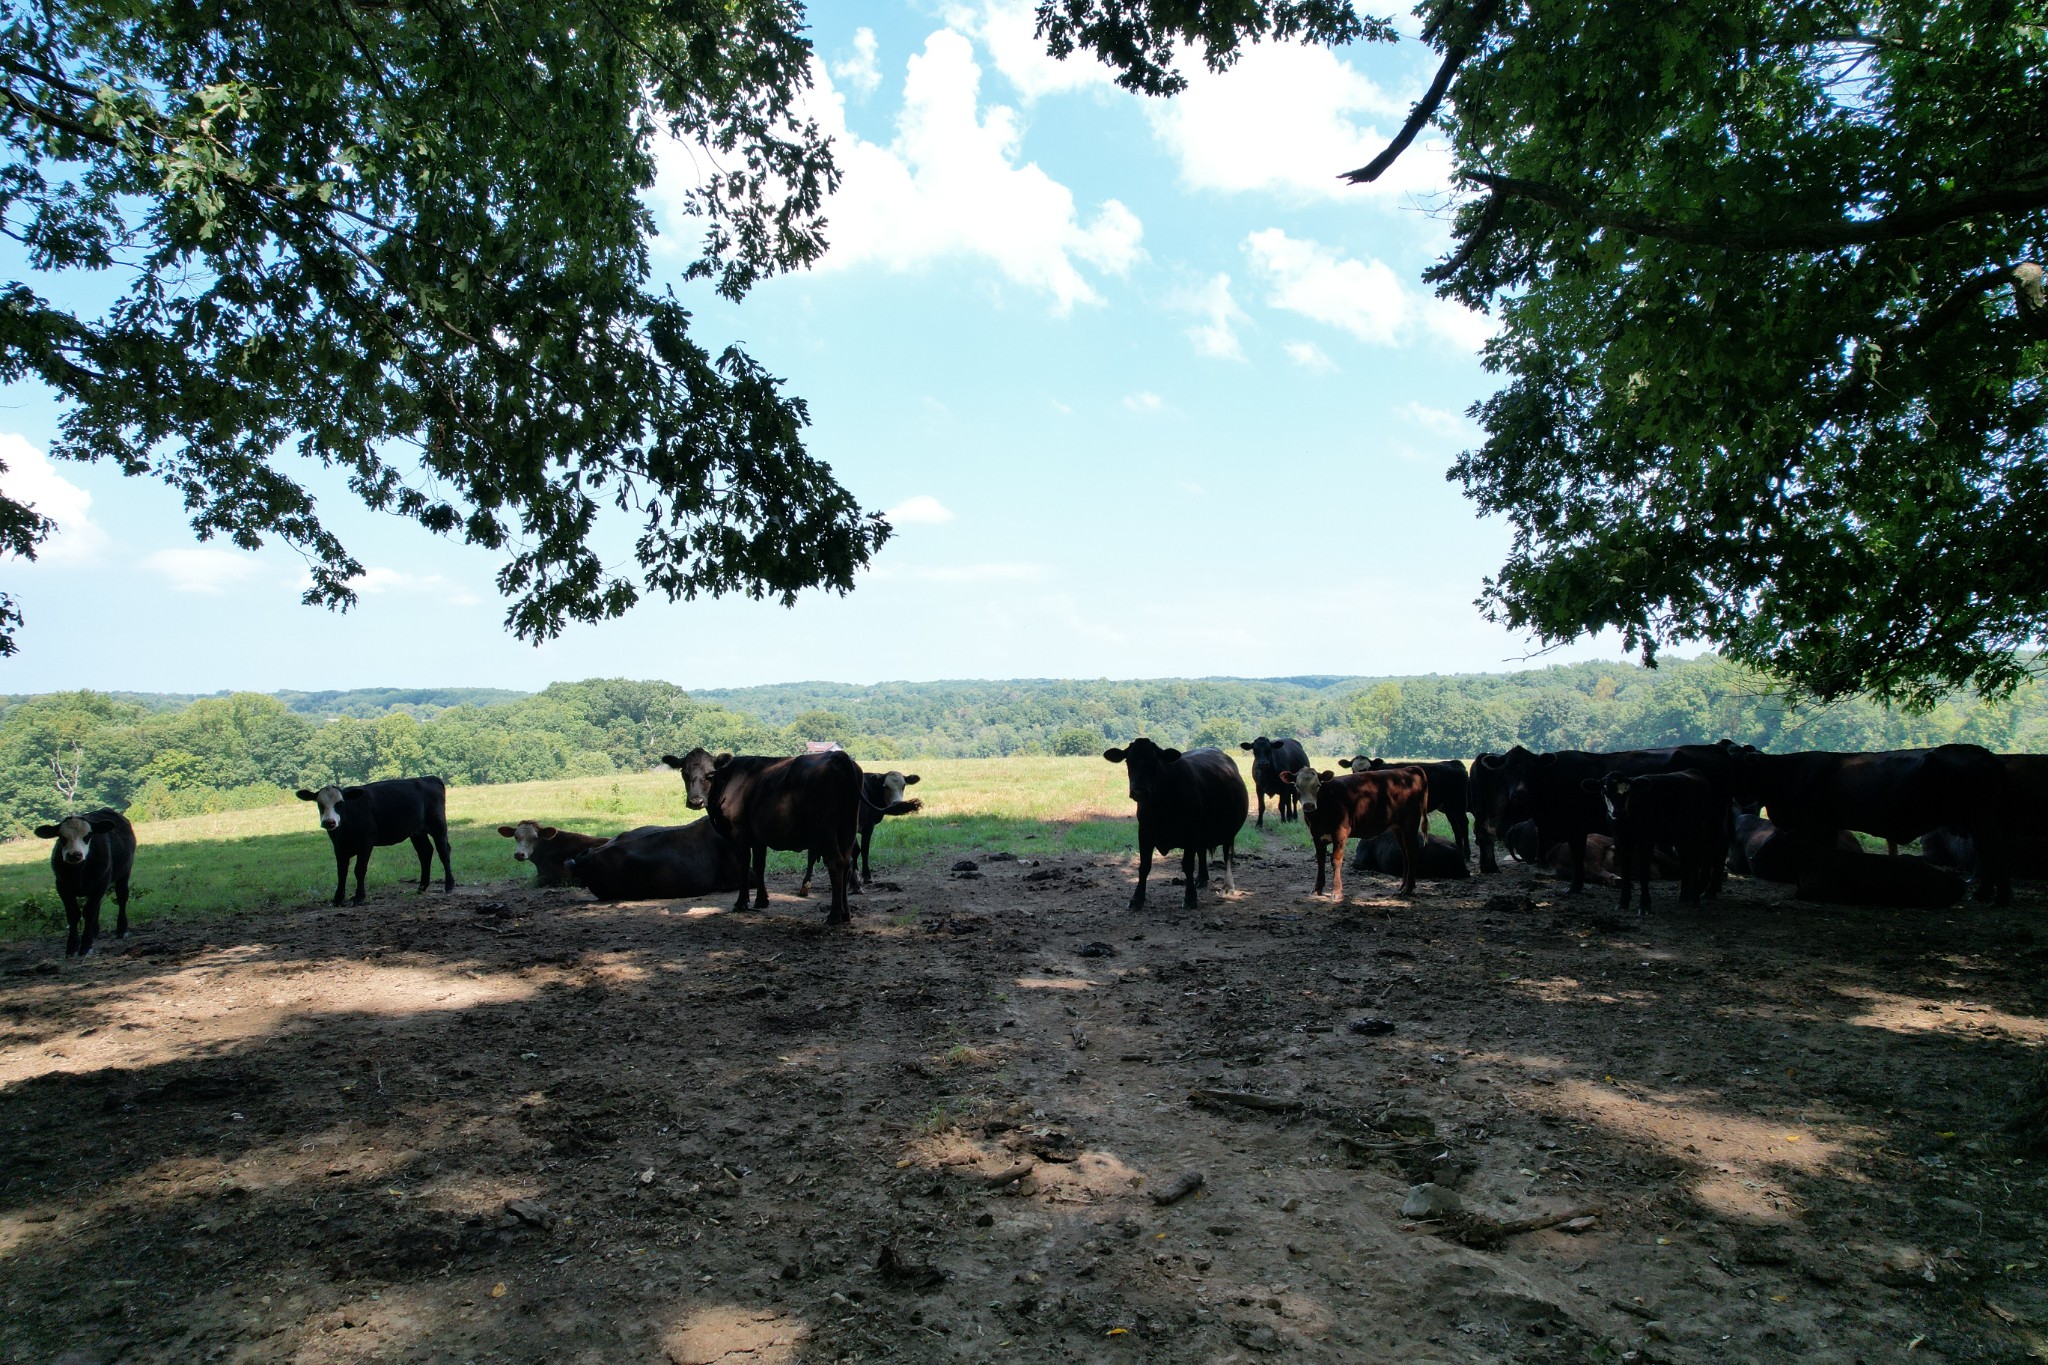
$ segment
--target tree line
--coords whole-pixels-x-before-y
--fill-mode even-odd
[[[641,771],[693,745],[750,752],[799,752],[810,741],[838,741],[864,762],[1043,754],[1087,755],[1140,734],[1185,747],[1230,746],[1259,734],[1300,737],[1316,754],[1363,752],[1414,758],[1464,757],[1521,743],[1537,749],[1627,749],[1726,736],[1775,749],[1869,750],[1968,740],[2002,751],[2048,750],[2048,694],[2034,681],[2000,701],[1956,696],[1922,712],[1903,712],[1860,700],[1824,706],[1792,706],[1757,674],[1711,655],[1650,668],[1589,662],[1517,673],[1375,678],[970,681],[855,685],[804,683],[690,693],[667,682],[596,680],[557,684],[537,694],[455,689],[221,695],[196,698],[86,691],[0,698],[0,834],[14,836],[62,811],[109,804],[142,821],[279,803],[295,788],[433,772],[456,784],[492,784]]]

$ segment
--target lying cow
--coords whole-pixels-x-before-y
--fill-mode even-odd
[[[1266,797],[1271,794],[1276,800],[1279,821],[1284,823],[1298,818],[1298,803],[1294,789],[1279,778],[1282,772],[1308,765],[1308,758],[1301,744],[1293,739],[1272,739],[1261,736],[1249,742],[1240,742],[1240,749],[1253,753],[1252,774],[1257,803],[1257,826],[1263,828]]]
[[[1415,874],[1418,879],[1433,880],[1465,879],[1471,876],[1467,861],[1454,842],[1434,835],[1424,835],[1415,848]],[[1351,866],[1353,871],[1379,873],[1398,876],[1403,874],[1400,840],[1394,831],[1388,830],[1371,839],[1361,839]]]
[[[573,884],[564,873],[564,862],[607,843],[607,837],[582,834],[541,825],[531,820],[497,827],[499,835],[514,839],[513,857],[517,861],[531,863],[535,870],[534,886],[539,888],[568,886]]]
[[[1136,805],[1140,859],[1137,882],[1128,907],[1135,912],[1143,907],[1153,855],[1182,849],[1184,908],[1195,908],[1197,888],[1207,886],[1210,850],[1220,848],[1224,889],[1234,892],[1235,841],[1245,821],[1249,798],[1237,763],[1218,749],[1207,748],[1185,753],[1141,737],[1122,747],[1105,750],[1104,759],[1126,766],[1129,795]]]
[[[1728,872],[1783,883],[1795,883],[1808,863],[1832,849],[1860,855],[1862,846],[1850,831],[1837,831],[1832,837],[1822,838],[1780,828],[1753,808],[1738,807],[1732,825],[1725,867]]]
[[[566,860],[562,868],[569,883],[586,888],[600,901],[679,899],[745,888],[745,869],[731,842],[719,833],[710,819],[701,819],[687,825],[671,827],[651,826],[630,830]]]
[[[863,773],[843,750],[787,757],[714,755],[698,746],[681,758],[666,754],[662,761],[680,772],[690,809],[704,809],[717,832],[732,843],[735,855],[750,870],[756,908],[768,907],[764,867],[769,849],[820,854],[825,859],[832,888],[827,924],[850,923],[849,889]],[[743,883],[734,910],[747,909],[748,889]]]
[[[1469,809],[1468,805],[1469,777],[1466,765],[1461,761],[1453,759],[1412,764],[1423,770],[1428,780],[1428,811],[1443,814],[1451,826],[1456,848],[1461,858],[1469,858],[1471,849],[1468,827]],[[1388,767],[1386,760],[1359,755],[1339,762],[1339,766],[1356,772]]]
[[[295,794],[302,800],[317,803],[320,823],[330,837],[337,864],[337,888],[332,904],[344,904],[349,861],[356,860],[354,905],[365,903],[364,881],[373,848],[411,841],[421,861],[418,888],[423,893],[430,883],[433,855],[438,852],[444,875],[444,890],[454,889],[445,810],[445,783],[436,775],[378,781],[356,787],[325,786],[317,791],[301,789]]]
[[[1586,787],[1597,792],[1616,831],[1616,853],[1621,881],[1620,909],[1629,909],[1632,886],[1641,884],[1640,915],[1650,913],[1650,884],[1654,851],[1661,846],[1671,848],[1678,866],[1680,903],[1696,905],[1710,888],[1724,851],[1726,822],[1725,803],[1714,784],[1699,772],[1685,772],[1631,776],[1612,771]]]
[[[1966,883],[1955,872],[1910,855],[1881,857],[1830,849],[1815,855],[1799,873],[1796,895],[1802,899],[1827,903],[1904,908],[1938,908],[1958,903],[1966,892]]]
[[[111,887],[117,906],[117,937],[126,938],[129,929],[127,910],[130,880],[136,848],[136,838],[131,823],[118,811],[103,808],[35,828],[35,838],[55,840],[50,857],[57,891],[67,917],[67,956],[85,956],[94,953],[103,898]]]
[[[856,894],[872,880],[870,853],[874,830],[886,816],[907,816],[921,809],[921,800],[904,797],[905,788],[921,781],[919,775],[892,770],[882,774],[863,773],[858,821],[858,879],[850,889]],[[814,850],[808,853],[804,876],[798,892],[800,896],[809,896],[815,867],[819,854]]]
[[[1342,859],[1345,842],[1351,837],[1370,838],[1390,830],[1395,834],[1401,857],[1402,895],[1413,894],[1416,878],[1416,845],[1427,805],[1427,779],[1419,767],[1400,766],[1341,776],[1307,767],[1282,775],[1299,794],[1304,822],[1315,843],[1317,867],[1316,894],[1324,892],[1326,861],[1330,868],[1332,900],[1343,903]]]
[[[1574,867],[1570,843],[1559,840],[1546,850],[1540,848],[1540,837],[1534,820],[1524,820],[1507,828],[1502,837],[1502,843],[1514,857],[1556,877],[1611,887],[1619,882],[1618,863],[1614,839],[1604,834],[1587,834],[1580,864]],[[1662,850],[1653,850],[1651,868],[1653,879],[1674,880],[1678,876],[1676,861]]]

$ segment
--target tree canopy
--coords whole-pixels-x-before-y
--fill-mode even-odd
[[[1509,519],[1514,546],[1480,598],[1489,615],[1554,643],[1611,627],[1649,662],[1666,646],[1703,640],[1822,699],[1862,693],[1927,705],[1953,685],[2004,691],[2019,682],[2048,626],[2048,563],[2038,550],[2048,518],[2048,297],[2048,12],[2032,0],[1965,0],[1938,6],[1869,0],[1682,0],[1660,7],[1433,0],[1418,7],[1439,73],[1386,153],[1348,177],[1373,180],[1432,119],[1450,136],[1456,166],[1455,248],[1425,276],[1445,295],[1500,318],[1485,361],[1507,381],[1475,411],[1488,436],[1450,471],[1481,509]],[[1135,89],[1171,91],[1176,42],[1226,66],[1241,42],[1288,31],[1323,41],[1376,36],[1385,26],[1338,4],[1243,0],[1045,0],[1039,26],[1053,52],[1091,47]]]
[[[231,0],[217,5],[44,0],[7,7],[0,33],[0,230],[19,244],[22,278],[0,282],[0,381],[38,377],[66,404],[55,454],[159,478],[181,492],[196,533],[252,548],[272,537],[303,552],[312,572],[306,601],[344,608],[363,567],[328,528],[289,456],[338,469],[364,504],[503,554],[498,576],[512,630],[531,640],[622,612],[647,591],[674,598],[738,592],[787,600],[813,585],[844,592],[887,533],[804,447],[805,406],[740,348],[699,342],[681,300],[650,285],[648,190],[663,138],[689,146],[700,178],[688,197],[706,232],[685,274],[736,300],[765,275],[807,264],[823,250],[821,206],[837,176],[824,137],[795,113],[811,56],[798,0],[501,0],[483,7],[428,0]],[[0,547],[30,557],[52,527],[34,510],[0,497]],[[593,537],[608,506],[632,518],[636,569],[609,566]],[[19,605],[0,593],[0,654],[13,652]]]

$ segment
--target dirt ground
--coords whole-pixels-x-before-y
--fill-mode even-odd
[[[0,1359],[21,1362],[656,1362],[773,1365],[814,1361],[1963,1361],[2048,1358],[2048,1169],[2002,1127],[2048,1033],[2044,886],[2024,884],[2016,907],[1919,913],[1816,907],[1737,879],[1717,906],[1619,917],[1608,890],[1573,897],[1520,871],[1393,896],[1390,880],[1355,875],[1348,907],[1313,898],[1304,855],[1246,862],[1237,892],[1184,911],[1164,865],[1145,913],[1127,912],[1132,860],[1082,857],[884,868],[850,930],[826,930],[821,897],[737,915],[714,903],[595,906],[580,892],[484,886],[140,932],[93,961],[65,964],[57,940],[0,952]],[[1454,1192],[1458,1207],[1404,1218],[1403,1203],[1423,1181]]]

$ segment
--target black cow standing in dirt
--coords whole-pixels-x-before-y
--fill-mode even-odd
[[[1599,796],[1615,828],[1617,862],[1621,879],[1620,909],[1629,909],[1633,884],[1641,885],[1640,914],[1650,913],[1650,880],[1655,850],[1662,845],[1674,850],[1678,862],[1680,904],[1697,904],[1711,885],[1724,853],[1728,820],[1726,802],[1713,782],[1698,772],[1687,772],[1633,776],[1611,771],[1598,781],[1587,780],[1585,788]]]
[[[905,789],[921,780],[920,775],[891,770],[885,773],[863,773],[858,825],[858,877],[850,889],[857,894],[872,880],[870,852],[874,831],[885,817],[914,814],[923,807],[919,799],[905,797]],[[799,895],[809,896],[818,852],[809,852]]]
[[[1470,782],[1467,767],[1462,761],[1453,759],[1408,764],[1423,769],[1428,782],[1428,811],[1443,814],[1451,827],[1459,858],[1469,858],[1470,850],[1468,794]],[[1390,766],[1387,760],[1359,755],[1351,759],[1339,760],[1339,766],[1357,772],[1375,770]]]
[[[1163,855],[1177,848],[1182,850],[1184,908],[1195,908],[1197,887],[1208,885],[1209,851],[1220,847],[1224,887],[1234,893],[1234,842],[1245,821],[1249,797],[1235,760],[1213,747],[1185,753],[1140,737],[1125,747],[1105,750],[1105,760],[1126,765],[1129,793],[1137,807],[1140,865],[1129,909],[1142,909],[1154,851]]]
[[[420,860],[418,889],[423,893],[430,883],[433,858],[437,852],[442,865],[444,890],[454,889],[447,828],[445,783],[436,775],[384,780],[347,788],[330,785],[316,791],[301,789],[295,794],[302,800],[317,803],[320,823],[330,837],[337,863],[337,887],[332,904],[344,904],[350,859],[356,860],[354,905],[365,903],[364,882],[373,848],[411,841]]]
[[[137,841],[131,824],[118,810],[101,809],[67,817],[53,825],[38,826],[35,837],[54,840],[51,857],[56,888],[67,915],[67,955],[91,955],[95,950],[102,900],[110,888],[117,904],[117,938],[128,935],[127,901]]]
[[[1308,758],[1300,743],[1292,739],[1272,739],[1262,736],[1252,741],[1240,743],[1240,748],[1253,754],[1252,773],[1258,808],[1256,824],[1262,829],[1267,795],[1275,796],[1279,820],[1284,823],[1298,818],[1298,797],[1292,786],[1280,780],[1280,773],[1308,765]]]
[[[819,854],[826,862],[832,888],[827,924],[851,923],[849,893],[863,771],[843,750],[787,757],[714,755],[699,747],[682,757],[664,755],[663,762],[681,773],[689,808],[705,810],[718,833],[731,842],[743,868],[750,868],[756,908],[766,908],[765,865],[769,849]],[[743,882],[734,910],[747,909],[749,887]]]

